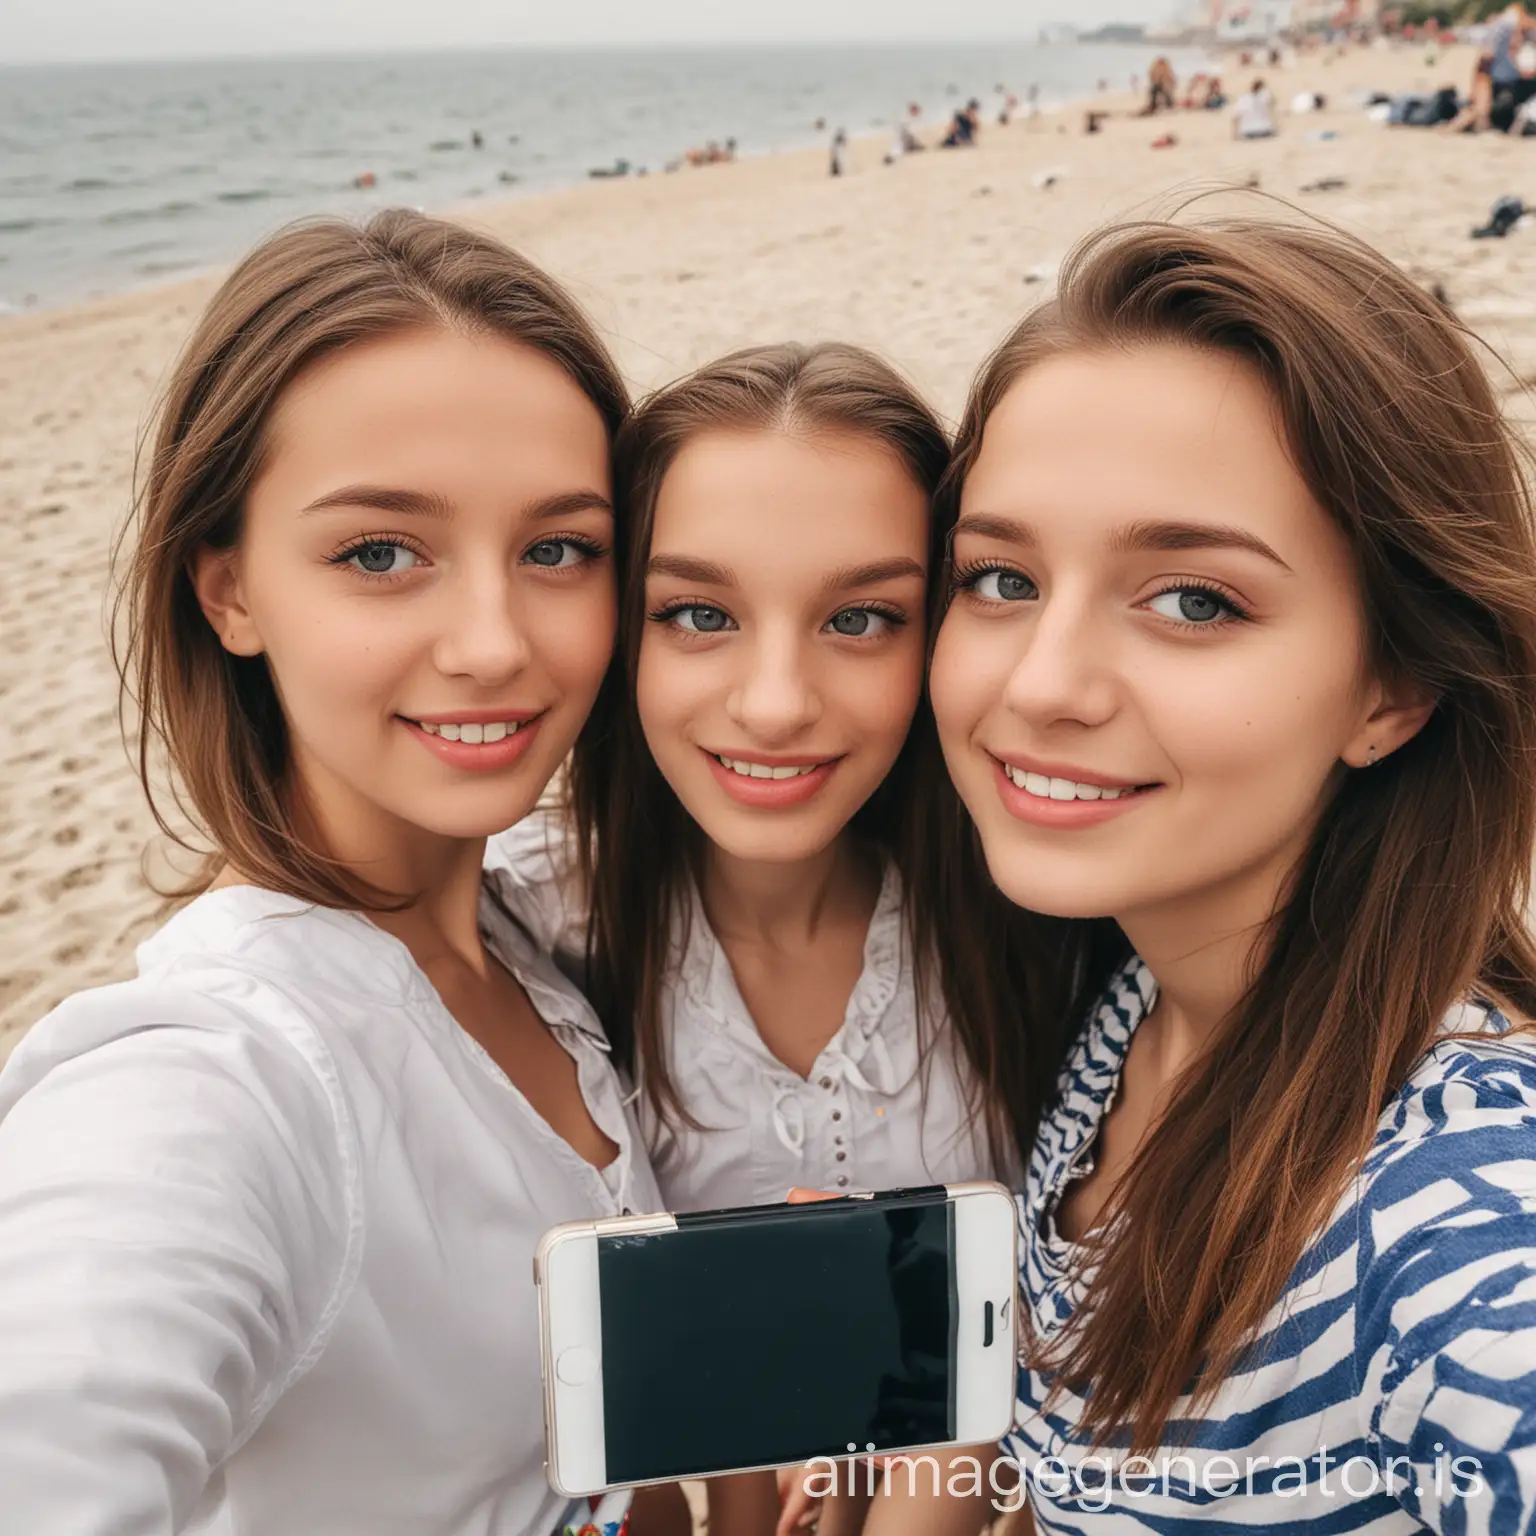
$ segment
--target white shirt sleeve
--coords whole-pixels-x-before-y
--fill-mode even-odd
[[[316,1359],[355,1269],[361,1229],[352,1143],[336,1093],[282,1032],[190,994],[140,982],[81,995],[37,1026],[0,1075],[0,1502],[5,1530],[90,1536],[169,1536],[184,1529],[216,1470],[256,1427],[267,1408]]]

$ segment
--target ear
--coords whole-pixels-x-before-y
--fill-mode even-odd
[[[188,563],[188,573],[196,597],[205,617],[226,650],[237,656],[252,657],[262,653],[264,645],[244,599],[237,548],[217,549],[205,544],[199,546]]]
[[[1361,727],[1346,744],[1339,757],[1350,767],[1366,768],[1382,761],[1418,734],[1432,714],[1438,701],[1435,697],[1416,683],[1406,681],[1398,685],[1374,684]]]

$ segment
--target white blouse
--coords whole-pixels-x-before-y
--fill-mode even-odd
[[[204,894],[138,949],[138,979],[76,995],[35,1026],[0,1073],[0,1530],[114,1536],[131,1532],[237,1536],[547,1536],[575,1514],[546,1484],[532,1248],[544,1230],[563,1220],[659,1208],[658,1194],[589,1006],[535,943],[489,896],[482,904],[483,934],[577,1066],[581,1090],[595,1121],[621,1152],[601,1173],[561,1140],[449,1012],[403,945],[367,920],[245,886]]]
[[[695,890],[686,935],[675,937],[662,1000],[664,1050],[682,1104],[701,1129],[662,1123],[641,1094],[636,1109],[667,1209],[687,1211],[782,1201],[793,1185],[826,1190],[887,1189],[1010,1175],[1011,1169],[993,1170],[979,1097],[969,1093],[972,1076],[943,1010],[919,1023],[913,961],[906,940],[900,876],[888,865],[866,939],[863,966],[840,1026],[805,1079],[778,1060],[763,1042]],[[561,816],[546,809],[489,843],[487,864],[506,884],[524,891],[518,905],[540,937],[575,973],[585,944],[585,911]]]

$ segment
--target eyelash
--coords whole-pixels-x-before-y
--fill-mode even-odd
[[[371,548],[390,547],[402,549],[425,559],[424,551],[412,541],[396,533],[364,534],[351,539],[327,557],[327,564],[342,567],[361,551]],[[582,550],[589,559],[602,559],[608,552],[606,546],[587,535],[578,533],[561,533],[537,540],[529,549],[548,544],[567,544]],[[385,582],[402,578],[407,572],[368,572],[356,567],[356,573],[368,581]],[[574,565],[542,568],[558,574],[578,569],[583,562]]]
[[[349,540],[326,558],[331,566],[342,567],[355,556],[366,549],[384,547],[400,548],[424,559],[424,553],[418,545],[396,533],[364,534]],[[368,572],[356,567],[354,572],[366,580],[374,582],[387,582],[400,579],[407,572]]]
[[[680,614],[696,609],[708,609],[724,613],[719,604],[693,599],[683,599],[668,603],[646,613],[647,620],[660,624],[671,624]],[[895,629],[903,627],[909,622],[906,614],[890,605],[872,601],[841,608],[829,617],[828,624],[840,614],[854,612],[867,612],[880,617]],[[866,637],[860,636],[841,636],[858,642]]]
[[[1179,629],[1208,631],[1224,627],[1233,622],[1247,622],[1251,617],[1247,610],[1224,588],[1207,578],[1184,578],[1172,578],[1152,594],[1153,598],[1179,593],[1194,593],[1208,597],[1226,610],[1225,615],[1207,623],[1197,623],[1193,621],[1163,619]]]
[[[951,575],[951,591],[955,593],[972,590],[983,576],[995,573],[1009,573],[1023,576],[1016,568],[1003,561],[989,560],[981,560],[955,567]]]
[[[1217,629],[1234,622],[1247,622],[1251,615],[1228,590],[1206,578],[1174,577],[1152,594],[1153,598],[1179,593],[1197,593],[1210,598],[1226,610],[1225,616],[1206,623],[1168,619],[1158,615],[1165,622],[1185,631]],[[1001,572],[1023,575],[1005,562],[984,560],[957,567],[953,572],[951,582],[953,592],[971,590],[985,575]]]

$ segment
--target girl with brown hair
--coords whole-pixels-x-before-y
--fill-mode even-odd
[[[686,1210],[781,1201],[790,1187],[887,1188],[990,1176],[1013,1167],[1032,1123],[1021,1035],[999,1027],[1017,1016],[1007,904],[988,892],[975,852],[944,835],[961,814],[944,772],[922,681],[947,532],[931,505],[949,455],[943,430],[912,388],[880,360],[852,346],[781,346],[735,353],[664,389],[639,408],[620,437],[616,481],[634,552],[620,597],[619,654],[627,683],[598,714],[602,773],[574,786],[574,832],[562,816],[493,841],[491,865],[537,894],[566,889],[570,904],[548,914],[548,940],[579,948],[591,923],[585,980],[622,1064],[637,1074],[642,1123],[668,1209]],[[737,1536],[772,1531],[780,1509],[771,1474],[711,1484],[711,1526]],[[859,1510],[828,1510],[827,1530],[858,1523]],[[587,883],[574,880],[573,848],[589,858]]]
[[[616,614],[610,443],[628,409],[623,385],[591,327],[559,286],[507,248],[448,223],[392,211],[359,228],[329,220],[281,232],[243,261],[211,301],[172,376],[142,493],[125,595],[130,674],[143,713],[139,762],[153,799],[157,745],[213,852],[198,896],[140,948],[137,979],[77,995],[33,1028],[0,1075],[0,1478],[7,1530],[34,1532],[438,1533],[442,1536],[542,1536],[591,1519],[546,1484],[532,1252],[540,1234],[559,1220],[658,1208],[658,1197],[595,1016],[518,918],[518,892],[482,875],[484,840],[529,812],[564,758],[582,787],[595,749],[584,723],[608,676]],[[595,1518],[606,1536],[619,1529],[617,1508]]]
[[[1062,1532],[1250,1527],[1387,1532],[1529,1529],[1536,1513],[1536,959],[1525,921],[1536,808],[1536,549],[1522,455],[1465,333],[1440,305],[1369,248],[1327,231],[1238,221],[1198,228],[1134,224],[1090,239],[1065,270],[1059,296],[1022,323],[982,371],[965,415],[945,496],[954,509],[953,598],[937,640],[930,684],[946,757],[1000,888],[1053,935],[1053,974],[1076,985],[1081,1003],[1027,1173],[1023,1278],[1027,1351],[1013,1441],[1041,1527]]]

